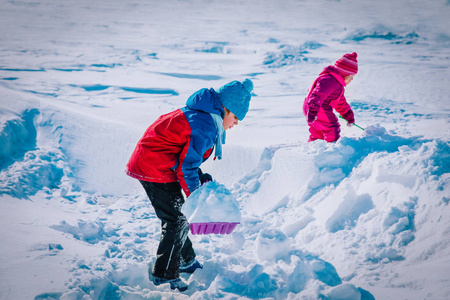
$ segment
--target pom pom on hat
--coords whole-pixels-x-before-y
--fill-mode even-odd
[[[219,88],[217,92],[221,101],[223,106],[233,113],[240,121],[244,118],[249,108],[249,103],[251,98],[251,94],[250,94],[253,89],[253,82],[249,79],[245,79],[242,83],[238,81],[233,81]]]
[[[351,54],[346,54],[344,55],[339,59],[335,62],[334,67],[340,72],[342,76],[347,77],[345,76],[353,75],[357,74],[358,70],[357,54],[358,53],[354,52]]]
[[[242,83],[245,89],[250,93],[253,89],[253,82],[249,79],[245,79]]]

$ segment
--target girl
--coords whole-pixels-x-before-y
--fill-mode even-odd
[[[345,87],[351,82],[358,71],[357,55],[354,51],[352,54],[346,54],[336,61],[334,65],[326,67],[312,85],[303,105],[303,112],[306,117],[309,126],[310,136],[308,142],[320,139],[330,142],[336,142],[340,137],[340,127],[338,120],[333,111],[334,108],[347,122],[350,127],[355,121],[353,112],[344,95]]]
[[[139,141],[126,167],[126,173],[130,176],[139,180],[143,186],[155,210],[157,216],[161,221],[162,229],[160,241],[153,269],[149,272],[150,278],[155,285],[170,283],[171,288],[183,291],[187,289],[187,285],[179,277],[180,272],[192,273],[198,268],[204,267],[195,258],[195,253],[188,235],[189,227],[186,217],[182,214],[181,209],[184,202],[183,191],[187,197],[204,182],[213,178],[207,173],[203,174],[199,167],[211,154],[215,146],[215,156],[221,159],[222,145],[225,141],[225,131],[231,128],[244,118],[249,108],[253,83],[247,79],[242,82],[233,81],[221,87],[217,92],[213,89],[201,89],[189,97],[185,107],[163,115],[150,126]]]

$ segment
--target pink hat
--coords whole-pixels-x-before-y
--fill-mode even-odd
[[[351,75],[355,75],[358,71],[357,53],[353,52],[352,54],[346,54],[336,61],[334,67],[345,77]]]

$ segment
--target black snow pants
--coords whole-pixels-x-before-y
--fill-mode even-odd
[[[184,198],[182,193],[180,184],[178,182],[166,183],[157,183],[144,181],[140,181],[144,188],[153,206],[157,216],[161,221],[162,228],[160,242],[157,251],[156,260],[152,272],[154,276],[167,279],[175,279],[179,277],[179,269],[180,263],[185,263],[189,262],[195,258],[195,253],[188,235],[189,229],[189,224],[186,218],[181,211],[181,208],[184,203]]]

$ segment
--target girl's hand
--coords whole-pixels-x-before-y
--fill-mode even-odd
[[[310,125],[314,123],[314,122],[317,118],[317,116],[313,116],[309,115],[307,117],[307,121],[308,125]]]

